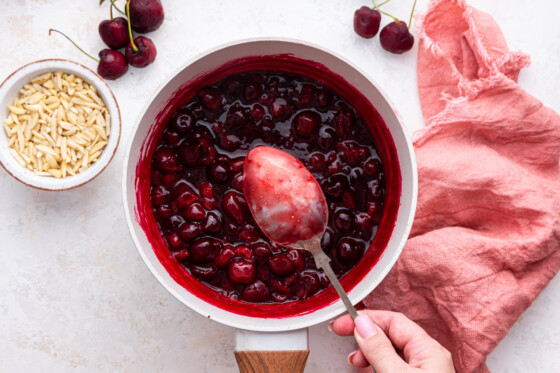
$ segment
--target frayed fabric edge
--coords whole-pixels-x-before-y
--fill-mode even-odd
[[[436,58],[445,60],[450,66],[452,75],[457,81],[457,85],[460,95],[455,96],[443,91],[440,98],[447,103],[442,111],[426,120],[426,128],[416,131],[413,135],[413,141],[415,145],[421,145],[423,137],[429,132],[437,132],[436,127],[442,124],[454,107],[477,97],[480,92],[503,84],[507,81],[511,82],[509,75],[530,64],[530,57],[522,52],[514,52],[508,51],[498,58],[493,60],[489,57],[487,49],[482,45],[480,37],[473,40],[476,51],[486,64],[485,68],[488,72],[488,76],[474,80],[465,79],[454,64],[450,55],[437,44],[426,32],[425,20],[442,2],[447,1],[455,3],[464,10],[462,15],[466,22],[472,34],[478,34],[472,13],[472,8],[463,0],[433,0],[429,3],[427,11],[416,19],[419,31],[419,38],[423,41],[425,49],[429,51]]]

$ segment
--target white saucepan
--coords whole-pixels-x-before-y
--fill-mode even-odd
[[[295,305],[275,305],[271,308],[230,300],[216,300],[214,292],[199,283],[177,264],[165,259],[163,241],[158,235],[146,190],[149,185],[149,162],[162,130],[158,124],[172,113],[174,105],[189,99],[189,88],[211,83],[227,70],[248,71],[265,68],[298,71],[300,64],[305,67],[306,74],[318,79],[336,77],[344,92],[336,90],[356,107],[356,99],[367,109],[362,114],[369,123],[377,143],[387,143],[387,151],[381,153],[386,172],[386,184],[387,202],[377,235],[372,245],[378,252],[385,248],[382,255],[368,257],[367,253],[361,261],[342,281],[352,303],[357,304],[380,283],[395,263],[403,248],[413,221],[417,195],[417,172],[413,148],[408,134],[393,108],[377,85],[365,74],[350,62],[323,48],[300,41],[281,39],[252,39],[227,44],[211,50],[187,63],[168,78],[154,94],[145,107],[139,108],[140,114],[135,124],[126,150],[123,180],[123,197],[128,225],[137,249],[150,270],[166,289],[187,306],[206,317],[236,328],[236,356],[241,372],[302,372],[308,354],[307,327],[326,321],[346,311],[344,306],[331,288]]]

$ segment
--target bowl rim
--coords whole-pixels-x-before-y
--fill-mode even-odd
[[[117,139],[114,148],[107,161],[98,172],[94,173],[83,181],[82,182],[65,187],[48,187],[42,186],[23,180],[17,173],[13,172],[4,164],[3,157],[0,156],[0,166],[11,176],[18,181],[25,185],[39,190],[52,191],[61,191],[70,190],[86,184],[93,180],[107,168],[113,159],[119,146],[122,133],[122,121],[120,109],[118,102],[112,90],[105,80],[97,73],[88,67],[80,63],[71,60],[58,58],[48,58],[30,62],[18,68],[8,75],[0,84],[0,91],[4,86],[12,77],[25,68],[29,66],[36,65],[40,68],[41,65],[50,62],[58,63],[58,62],[74,64],[78,70],[82,69],[94,75],[106,87],[111,99],[115,105],[118,116],[118,126],[114,126],[112,121],[112,130],[116,127],[118,128],[117,135]],[[89,83],[92,84],[99,90],[98,84],[91,82]],[[90,169],[83,171],[84,174],[91,170]],[[35,70],[31,70],[28,74],[32,74]],[[64,178],[54,180],[64,180]],[[111,113],[112,119],[114,117]]]
[[[398,240],[398,249],[390,259],[389,265],[382,269],[378,276],[379,280],[375,286],[368,290],[368,294],[375,289],[393,267],[403,251],[414,220],[417,205],[418,183],[417,163],[411,136],[407,126],[403,123],[394,103],[390,100],[384,90],[361,68],[340,54],[324,46],[295,38],[275,37],[252,37],[234,40],[203,50],[187,60],[167,75],[146,100],[143,106],[143,111],[138,114],[131,129],[125,150],[122,181],[122,188],[123,206],[130,234],[137,249],[145,264],[163,288],[173,295],[176,299],[204,317],[208,317],[225,325],[241,329],[265,332],[277,332],[298,329],[308,327],[330,319],[343,313],[347,310],[340,299],[324,308],[319,309],[331,308],[327,314],[315,317],[312,321],[297,320],[301,317],[314,314],[315,311],[305,315],[296,315],[280,319],[263,319],[281,321],[282,326],[271,324],[267,326],[252,324],[244,324],[237,318],[260,319],[252,316],[232,314],[232,318],[224,316],[217,317],[210,311],[217,306],[204,302],[204,307],[189,302],[173,288],[171,282],[176,282],[171,278],[164,278],[150,261],[139,240],[133,227],[134,206],[129,206],[127,189],[129,169],[134,166],[129,166],[132,147],[139,127],[147,109],[164,88],[181,72],[197,61],[223,49],[249,43],[262,42],[279,42],[300,44],[330,54],[343,62],[365,77],[377,90],[391,108],[399,125],[402,129],[410,162],[412,195],[410,197],[410,208],[407,212],[404,233]],[[354,295],[353,304],[359,303],[365,297]],[[349,293],[352,302],[352,293],[357,289],[353,288]],[[151,245],[149,249],[153,251]]]

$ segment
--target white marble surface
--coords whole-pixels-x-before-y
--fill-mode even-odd
[[[24,187],[0,169],[0,372],[7,372],[233,372],[237,371],[233,357],[233,330],[195,314],[165,291],[144,265],[131,240],[125,223],[120,191],[123,151],[122,145],[113,162],[101,176],[88,185],[72,191],[56,193],[43,192]],[[126,76],[110,84],[120,103],[123,119],[123,142],[127,140],[132,123],[144,103],[163,78],[190,58],[210,47],[236,39],[257,36],[276,36],[300,38],[325,46],[346,56],[367,71],[386,91],[411,129],[421,128],[423,124],[416,87],[415,68],[416,50],[401,56],[390,55],[381,49],[377,39],[366,41],[354,35],[351,22],[354,10],[368,1],[264,0],[163,0],[167,17],[161,29],[151,35],[159,51],[154,65],[144,70],[131,69]],[[93,52],[104,47],[97,33],[97,24],[107,16],[108,7],[99,8],[97,0],[66,1],[60,0],[14,0],[0,2],[0,79],[27,62],[48,57],[68,58],[85,63],[94,69],[96,65],[59,37],[48,37],[47,29],[56,27],[70,34],[84,47]],[[560,28],[556,27],[560,14],[560,7],[553,1],[493,0],[473,0],[472,4],[492,13],[502,27],[511,48],[529,53],[534,63],[520,74],[520,84],[546,104],[560,112],[560,97],[556,88],[560,80]],[[489,357],[488,362],[492,372],[559,372],[560,330],[560,279],[558,275],[515,325],[505,339]],[[310,328],[311,353],[306,372],[351,372],[345,357],[353,348],[354,342],[330,335],[324,323]],[[412,0],[395,0],[384,8],[403,18],[408,18]],[[426,9],[427,0],[420,0],[418,9]]]

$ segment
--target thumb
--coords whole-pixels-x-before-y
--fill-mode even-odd
[[[371,318],[367,314],[362,314],[354,319],[355,327],[354,333],[360,349],[365,357],[375,369],[377,373],[384,373],[401,372],[406,370],[408,366],[400,357],[395,350],[390,340],[378,326],[374,324]]]

